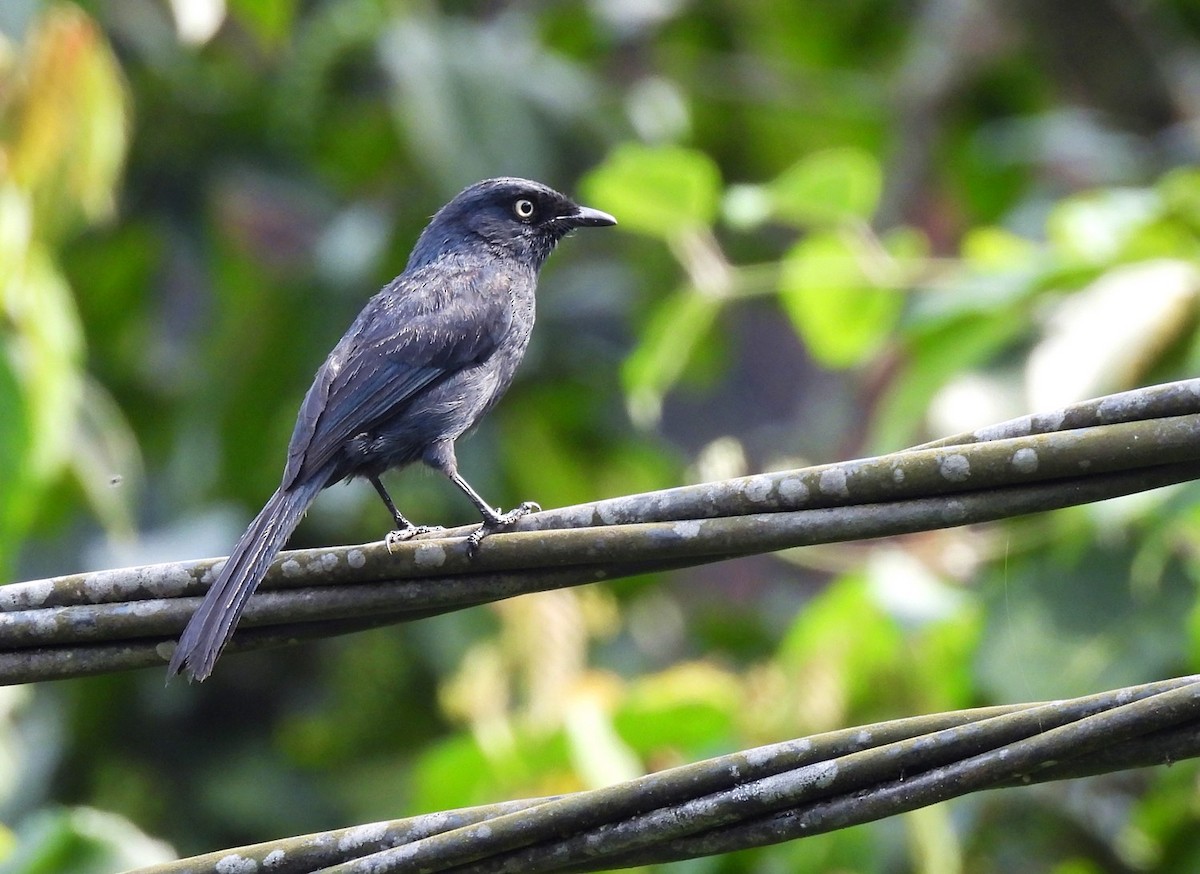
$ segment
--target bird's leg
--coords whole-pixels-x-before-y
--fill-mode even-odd
[[[377,475],[371,475],[369,479],[391,514],[397,527],[386,535],[385,541],[389,548],[394,544],[405,541],[419,535],[443,530],[441,526],[416,526],[401,514],[382,482]]]
[[[426,463],[443,473],[467,496],[476,507],[484,520],[481,526],[467,537],[468,548],[473,551],[485,537],[507,527],[529,513],[540,511],[541,507],[535,502],[529,501],[523,502],[516,508],[507,512],[498,511],[482,498],[458,472],[452,441],[443,441],[431,447],[425,456]]]
[[[467,536],[468,547],[473,551],[486,536],[507,527],[529,513],[540,511],[541,507],[535,502],[529,501],[523,502],[517,507],[507,512],[498,512],[485,501],[455,469],[447,474],[451,480],[476,506],[484,520],[478,529]]]
[[[417,527],[401,514],[379,477],[372,475],[369,479],[392,516],[399,531],[405,531]]]

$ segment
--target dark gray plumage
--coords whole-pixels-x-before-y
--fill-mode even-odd
[[[485,180],[465,189],[435,215],[418,239],[404,271],[369,302],[318,371],[300,409],[280,487],[249,526],[183,632],[168,669],[203,681],[211,672],[249,598],[313,499],[325,486],[350,477],[369,478],[392,514],[398,529],[388,537],[403,538],[432,529],[415,526],[399,513],[379,478],[382,472],[420,460],[449,477],[475,504],[485,521],[472,536],[472,545],[537,507],[529,502],[504,515],[485,502],[457,472],[453,442],[476,423],[509,386],[526,349],[534,322],[534,295],[538,271],[559,240],[576,227],[614,225],[611,215],[579,205],[545,185],[513,177]]]

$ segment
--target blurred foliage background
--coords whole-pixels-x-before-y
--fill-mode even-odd
[[[544,271],[535,344],[511,393],[459,452],[464,472],[494,502],[554,505],[881,451],[1130,386],[1195,375],[1200,358],[1200,7],[1188,0],[1051,3],[1011,0],[453,2],[190,0],[69,3],[5,0],[0,26],[0,580],[225,553],[277,482],[297,407],[316,367],[370,294],[398,271],[426,218],[466,183],[497,174],[535,176],[621,218],[619,230],[566,242]],[[1200,492],[1189,485],[1035,519],[748,559],[687,572],[549,594],[283,652],[226,657],[209,683],[166,687],[158,670],[0,691],[0,870],[100,872],[262,839],[432,810],[595,786],[717,753],[860,722],[942,709],[1073,695],[1200,669]],[[1189,765],[977,796],[871,826],[670,869],[691,872],[1187,871],[1200,869],[1199,772]],[[292,540],[298,546],[380,538],[390,521],[367,486],[326,491]],[[412,471],[393,478],[401,508],[418,522],[471,522],[472,509],[439,478]]]

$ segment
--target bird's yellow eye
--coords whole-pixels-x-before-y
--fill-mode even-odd
[[[516,199],[513,205],[513,211],[517,218],[526,221],[532,218],[536,210],[535,205],[532,201],[526,198]]]

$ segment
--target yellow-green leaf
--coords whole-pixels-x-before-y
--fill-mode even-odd
[[[650,147],[630,142],[616,148],[603,164],[593,170],[580,184],[589,205],[609,211],[617,217],[621,227],[655,237],[668,238],[687,230],[711,225],[716,217],[721,191],[720,173],[713,160],[702,152],[678,147]]]
[[[968,231],[963,240],[961,247],[964,260],[971,266],[983,269],[1008,269],[1029,263],[1036,249],[1035,244],[1029,240],[1002,228],[994,226],[982,226]]]
[[[895,288],[879,288],[869,277],[864,265],[870,256],[852,236],[830,231],[810,235],[792,248],[781,265],[781,301],[795,328],[814,357],[828,367],[845,368],[860,363],[878,350],[896,323],[903,304],[903,297]]]
[[[1148,190],[1130,189],[1111,189],[1070,198],[1057,205],[1047,220],[1047,234],[1051,243],[1067,257],[1089,264],[1102,264],[1119,258],[1132,237],[1159,214],[1161,205],[1158,195]]]
[[[882,172],[878,162],[869,152],[858,148],[846,147],[824,150],[807,156],[780,175],[771,185],[775,213],[782,218],[806,225],[817,225],[868,219],[877,208],[882,188]]]
[[[641,341],[621,369],[631,416],[638,424],[649,425],[657,421],[663,395],[678,378],[687,364],[697,343],[707,334],[720,307],[720,301],[687,288],[673,294],[661,303],[644,330]]]
[[[27,83],[14,127],[9,168],[15,183],[32,194],[38,231],[43,238],[52,238],[70,228],[77,218],[93,221],[111,214],[115,190],[125,156],[127,137],[127,103],[120,69],[97,25],[80,10],[66,4],[53,7],[40,22],[31,39],[25,79]]]

